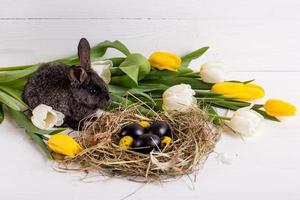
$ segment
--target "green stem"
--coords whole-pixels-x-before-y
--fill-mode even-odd
[[[208,114],[208,115],[217,119],[225,120],[229,120],[228,121],[232,119],[229,117],[221,116],[212,114]]]

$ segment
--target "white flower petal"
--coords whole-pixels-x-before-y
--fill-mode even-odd
[[[41,129],[47,130],[52,129],[55,125],[58,126],[62,125],[63,124],[64,114],[60,112],[53,110],[52,107],[42,104],[40,104],[40,105],[33,109],[32,114],[31,120],[33,124],[37,127]]]
[[[47,117],[43,119],[46,130],[47,129],[53,128],[57,121],[57,117],[56,112],[52,111],[48,111],[46,116]]]
[[[93,62],[91,66],[92,66],[92,68],[103,80],[107,85],[110,82],[111,78],[111,73],[109,69],[109,68],[113,66],[113,64],[111,60],[101,60]]]
[[[234,130],[241,134],[242,136],[247,137],[251,137],[256,135],[260,130],[262,122],[264,118],[260,114],[255,111],[251,110],[249,107],[245,107],[245,108],[238,109],[233,115],[229,124],[230,127]]]
[[[57,116],[57,122],[56,120],[55,126],[61,126],[63,124],[65,116],[64,114],[58,111],[55,111]]]
[[[194,98],[195,93],[194,89],[193,91],[190,85],[186,84],[180,84],[171,87],[166,90],[163,94],[163,109],[167,111],[177,110],[178,111],[184,112],[186,111],[195,105],[196,101],[195,96]]]
[[[44,127],[44,122],[41,120],[39,120],[41,119],[35,116],[32,116],[31,119],[32,122],[34,126],[35,126],[40,129],[44,129],[45,125]]]
[[[200,71],[200,76],[203,81],[209,83],[215,83],[224,82],[226,78],[226,72],[224,64],[220,62],[210,62],[202,65]]]

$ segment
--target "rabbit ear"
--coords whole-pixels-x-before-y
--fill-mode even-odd
[[[88,77],[88,76],[86,72],[83,68],[79,67],[72,67],[71,69],[70,67],[69,77],[72,86],[80,86]]]
[[[80,62],[80,66],[85,69],[87,70],[91,68],[90,57],[90,47],[89,43],[86,38],[81,38],[78,45],[78,55]]]

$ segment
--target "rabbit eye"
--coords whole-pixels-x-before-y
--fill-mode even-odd
[[[98,93],[98,89],[95,87],[92,86],[88,87],[88,92],[92,95],[94,95]]]
[[[97,90],[95,88],[91,88],[90,90],[89,88],[89,93],[93,95],[97,93]]]

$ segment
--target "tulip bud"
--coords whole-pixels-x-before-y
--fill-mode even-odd
[[[280,100],[274,99],[270,99],[265,103],[264,107],[267,113],[272,116],[279,116],[277,117],[284,116],[293,116],[296,114],[296,110],[297,110],[295,106],[287,102]]]
[[[203,81],[209,83],[217,83],[224,82],[226,74],[224,65],[225,64],[216,62],[212,62],[210,63],[206,63],[201,66],[200,72],[200,76]]]
[[[249,107],[245,107],[237,110],[233,115],[229,124],[229,125],[232,129],[240,134],[245,137],[249,137],[254,136],[259,132],[262,122],[264,118],[260,114],[253,110],[252,111]]]
[[[32,114],[31,120],[34,125],[38,128],[41,129],[48,130],[54,127],[55,126],[60,126],[63,124],[64,114],[60,112],[53,110],[52,107],[42,104],[39,105],[33,109]]]
[[[149,61],[151,65],[151,66],[157,69],[162,70],[177,71],[181,64],[181,58],[175,54],[170,53],[166,52],[155,52],[150,56]]]
[[[73,157],[83,150],[83,148],[72,138],[68,135],[64,134],[56,134],[49,138],[48,143],[48,148],[57,153],[71,157]]]
[[[256,99],[261,98],[265,95],[264,89],[258,85],[250,83],[244,84],[245,83],[235,82],[223,82],[221,83],[217,83],[212,86],[212,91],[216,93],[221,94],[225,96],[239,99],[244,101],[248,101]]]
[[[176,110],[179,111],[184,112],[188,110],[196,104],[195,92],[191,87],[190,85],[186,84],[181,84],[170,87],[163,94],[163,110],[168,111]]]
[[[114,66],[113,65],[112,61],[108,60],[98,60],[100,61],[96,61],[91,64],[92,68],[103,80],[106,84],[110,84],[109,83],[111,79],[111,76],[110,67]]]

